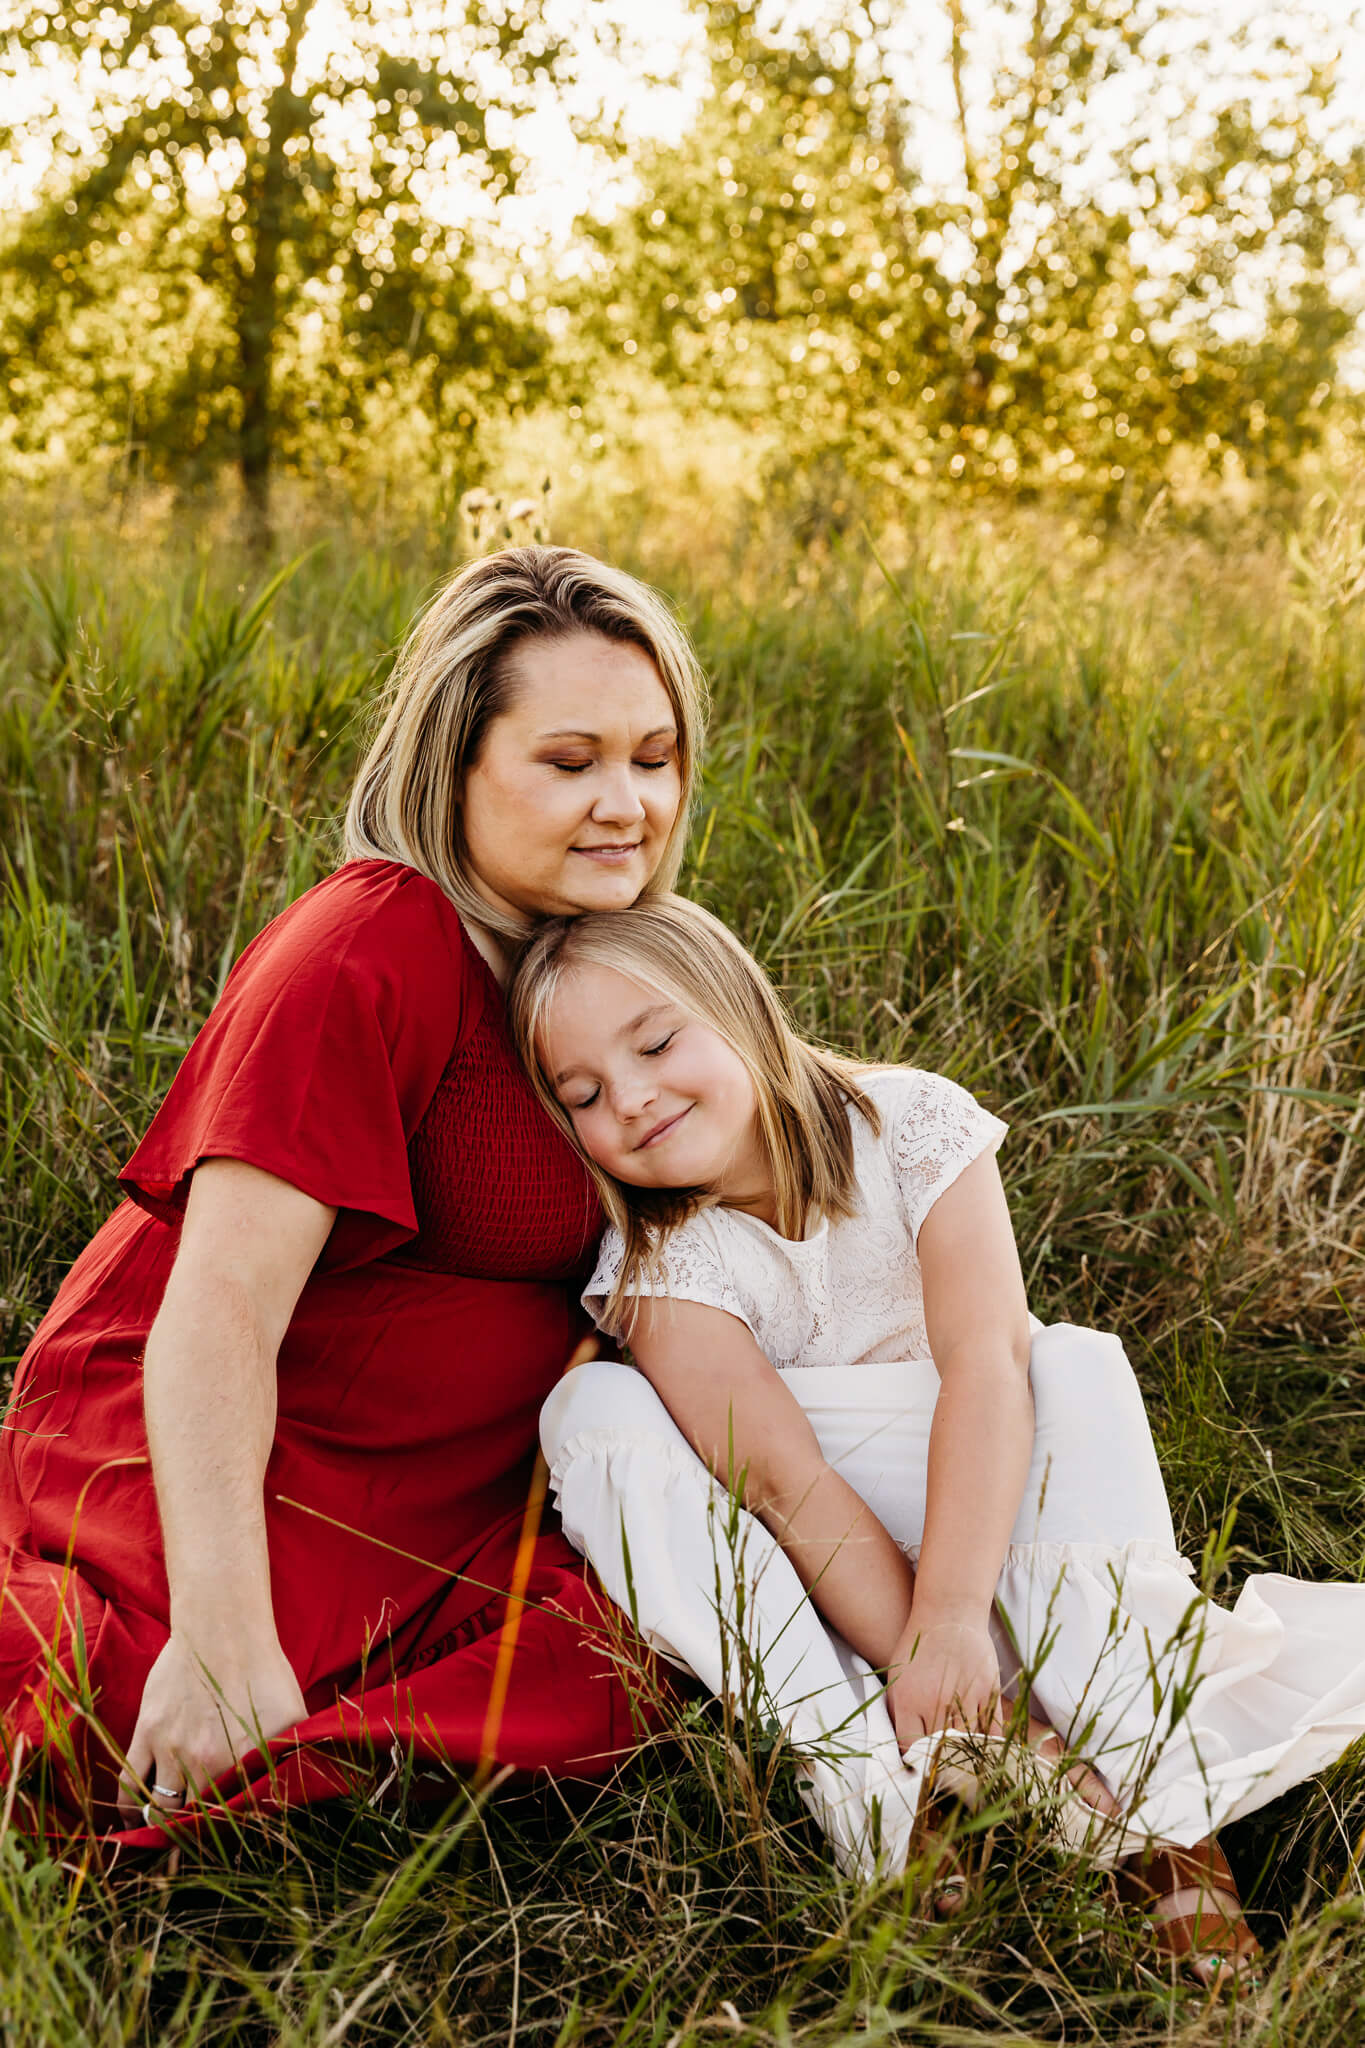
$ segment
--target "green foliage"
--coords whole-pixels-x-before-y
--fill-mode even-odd
[[[1293,41],[1211,20],[1201,41],[1182,0],[949,0],[908,12],[876,0],[837,0],[815,12],[745,0],[693,0],[707,82],[694,122],[678,145],[639,144],[624,164],[637,196],[607,223],[580,222],[588,274],[566,286],[549,260],[512,278],[493,218],[524,173],[509,120],[592,73],[575,42],[614,47],[607,21],[467,0],[428,19],[387,0],[215,0],[204,10],[130,0],[7,0],[0,43],[33,104],[0,139],[0,159],[51,148],[50,172],[0,247],[0,455],[21,479],[91,464],[123,486],[144,477],[204,482],[235,461],[264,524],[271,466],[339,468],[363,458],[442,475],[457,495],[490,457],[490,428],[546,402],[609,430],[608,395],[717,415],[753,430],[769,453],[769,484],[840,527],[875,485],[903,501],[932,487],[1030,495],[1065,486],[1111,515],[1143,509],[1163,484],[1246,476],[1282,491],[1320,440],[1329,411],[1354,422],[1359,403],[1338,372],[1353,330],[1364,160],[1323,28],[1307,18]],[[577,112],[579,137],[620,150],[609,120]],[[932,77],[943,86],[947,141],[924,118]]]
[[[8,380],[10,461],[43,452],[52,432],[68,436],[73,456],[102,441],[139,450],[152,474],[236,460],[260,517],[266,517],[271,463],[311,442],[338,449],[363,430],[414,412],[450,459],[472,448],[492,394],[501,414],[540,390],[544,335],[472,278],[470,234],[433,217],[432,197],[443,184],[466,194],[466,213],[514,188],[521,163],[496,130],[497,117],[529,102],[540,78],[560,76],[564,57],[530,6],[511,16],[470,4],[425,24],[379,0],[354,0],[324,13],[313,0],[246,0],[199,9],[75,0],[23,9],[4,37],[10,62],[59,82],[26,127],[59,143],[41,203],[22,219],[4,257],[9,282],[0,327],[0,373]],[[95,132],[88,144],[61,133],[58,93],[81,78]]]
[[[701,2048],[716,2041],[835,2048],[852,2041],[1040,2044],[1060,2041],[1124,2047],[1334,2047],[1353,2041],[1365,1992],[1359,1894],[1323,1895],[1333,1870],[1317,1838],[1329,1797],[1319,1793],[1266,1901],[1264,1930],[1287,1928],[1266,1992],[1225,2011],[1136,1968],[1141,1936],[1115,1905],[1110,1881],[1053,1855],[1009,1801],[963,1833],[982,1878],[968,1909],[948,1924],[926,1914],[923,1877],[856,1888],[833,1877],[807,1824],[750,1817],[744,1760],[704,1715],[679,1711],[679,1746],[631,1765],[603,1791],[574,1788],[476,1803],[455,1788],[444,1819],[339,1806],[280,1828],[245,1829],[223,1855],[167,1872],[72,1875],[7,1834],[0,1842],[0,2007],[11,2048],[321,2048],[503,2043],[513,2048]],[[1341,1782],[1332,1788],[1344,1830],[1360,1824],[1359,1803]],[[1245,1832],[1233,1852],[1253,1872],[1259,1845]]]
[[[770,962],[807,1028],[866,1053],[952,1071],[1012,1120],[1005,1170],[1036,1308],[1122,1328],[1147,1390],[1184,1547],[1224,1581],[1248,1566],[1360,1576],[1365,1436],[1365,1183],[1360,1162],[1365,847],[1360,800],[1365,561],[1359,514],[1324,502],[1278,552],[1264,535],[1223,561],[1184,538],[1076,552],[1059,528],[928,526],[881,567],[863,544],[829,560],[779,559],[771,531],[727,555],[714,529],[652,566],[698,631],[718,708],[689,880]],[[454,1782],[445,1819],[360,1802],[236,1833],[177,1870],[100,1872],[52,1860],[0,1816],[0,2024],[13,2047],[171,2042],[289,2048],[391,2043],[629,2044],[1076,2041],[1128,2048],[1349,2044],[1365,2009],[1359,1757],[1229,1832],[1228,1846],[1274,1952],[1268,1989],[1229,2015],[1138,1971],[1142,1937],[1103,1876],[1061,1860],[1008,1800],[963,1827],[982,1883],[957,1920],[929,1918],[923,1878],[856,1888],[833,1875],[772,1730],[678,1700],[664,1754],[646,1753],[604,1789],[560,1788],[477,1803]],[[11,1365],[70,1260],[114,1200],[113,1177],[245,941],[332,862],[332,825],[391,650],[452,551],[427,524],[408,532],[361,523],[274,567],[183,529],[132,548],[112,537],[10,550],[0,580],[0,1086],[4,1089],[0,1348]],[[579,508],[580,535],[629,563],[629,546]]]
[[[769,485],[845,527],[873,485],[902,501],[933,487],[1030,495],[1065,485],[1110,515],[1143,510],[1163,484],[1247,476],[1277,491],[1295,481],[1332,408],[1354,422],[1359,403],[1337,374],[1354,325],[1364,150],[1355,138],[1324,29],[1307,19],[1293,41],[1210,19],[1200,40],[1184,0],[945,0],[911,11],[876,0],[834,0],[817,11],[745,0],[692,0],[707,82],[682,142],[625,147],[586,86],[617,45],[603,16],[463,0],[427,18],[388,0],[215,0],[204,10],[130,0],[6,0],[0,42],[32,105],[0,139],[0,161],[51,148],[49,174],[0,247],[0,455],[20,478],[90,464],[124,486],[143,477],[205,482],[235,461],[263,526],[272,464],[304,471],[370,460],[443,476],[454,493],[477,477],[505,420],[546,403],[609,430],[608,396],[714,414],[753,430],[769,453]],[[523,177],[511,119],[574,81],[577,135],[623,155],[631,201],[607,223],[582,220],[576,284],[511,253],[495,214]],[[947,127],[935,146],[931,78],[941,84]]]
[[[677,391],[753,423],[775,414],[798,471],[820,447],[904,492],[933,477],[999,490],[1071,484],[1112,506],[1147,495],[1175,458],[1218,470],[1232,450],[1248,472],[1283,478],[1315,439],[1352,317],[1332,286],[1361,190],[1365,152],[1326,141],[1332,74],[1281,44],[1270,72],[1231,97],[1207,120],[1208,51],[1185,50],[1177,83],[1166,56],[1181,10],[1148,0],[996,0],[990,11],[944,0],[959,168],[951,188],[926,166],[886,27],[891,10],[848,0],[803,31],[776,33],[758,0],[700,0],[710,84],[699,119],[680,146],[649,150],[638,163],[639,201],[596,232],[606,306],[589,321],[607,354],[627,354]],[[989,38],[990,92],[977,105],[967,81]]]

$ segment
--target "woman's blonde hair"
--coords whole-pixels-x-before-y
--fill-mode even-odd
[[[508,994],[508,1015],[519,1054],[550,1117],[584,1152],[543,1060],[546,1016],[562,981],[583,965],[605,966],[685,1009],[717,1032],[744,1064],[755,1087],[758,1128],[770,1163],[779,1231],[790,1237],[803,1236],[813,1216],[845,1217],[855,1213],[853,1143],[848,1111],[859,1111],[875,1132],[881,1128],[877,1108],[858,1083],[859,1065],[801,1039],[761,967],[719,920],[693,902],[671,894],[622,911],[551,920],[539,929],[515,964]],[[670,1230],[715,1198],[701,1189],[651,1190],[621,1183],[587,1159],[606,1213],[625,1241],[625,1262],[604,1314],[608,1327],[630,1329],[634,1296],[655,1289],[661,1249]]]
[[[502,550],[465,566],[437,593],[400,649],[380,726],[357,775],[345,818],[344,858],[394,860],[412,867],[439,885],[462,915],[506,937],[524,938],[529,925],[485,903],[469,878],[461,819],[463,786],[492,722],[507,708],[515,689],[515,652],[532,640],[554,641],[583,631],[637,646],[652,659],[675,714],[681,787],[679,812],[645,895],[669,891],[680,868],[699,769],[707,702],[704,674],[685,631],[661,596],[630,575],[575,549],[530,545]]]

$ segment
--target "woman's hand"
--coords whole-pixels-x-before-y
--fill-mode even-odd
[[[243,1655],[237,1645],[197,1648],[182,1634],[173,1631],[148,1674],[120,1785],[119,1807],[130,1818],[148,1802],[173,1814],[194,1799],[243,1756],[306,1717],[306,1706],[296,1677],[277,1640],[261,1644],[252,1655]]]
[[[898,1656],[893,1662],[888,1690],[888,1706],[902,1751],[921,1736],[949,1726],[987,1734],[1002,1730],[999,1664],[988,1628],[966,1621],[943,1621],[917,1626],[913,1612]]]

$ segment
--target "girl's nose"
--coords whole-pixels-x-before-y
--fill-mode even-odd
[[[630,768],[621,765],[607,767],[596,793],[592,811],[593,821],[603,825],[631,826],[639,823],[646,814]]]
[[[613,1092],[614,1105],[618,1119],[623,1123],[633,1123],[656,1101],[657,1089],[648,1079],[640,1078],[618,1086]]]

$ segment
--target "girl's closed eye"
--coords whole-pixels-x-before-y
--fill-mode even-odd
[[[703,1189],[750,1199],[765,1170],[754,1083],[742,1057],[720,1032],[674,995],[667,976],[657,982],[638,979],[604,963],[589,961],[558,977],[540,1014],[534,1069],[562,1120],[567,1119],[580,1150],[609,1177],[628,1187]]]

